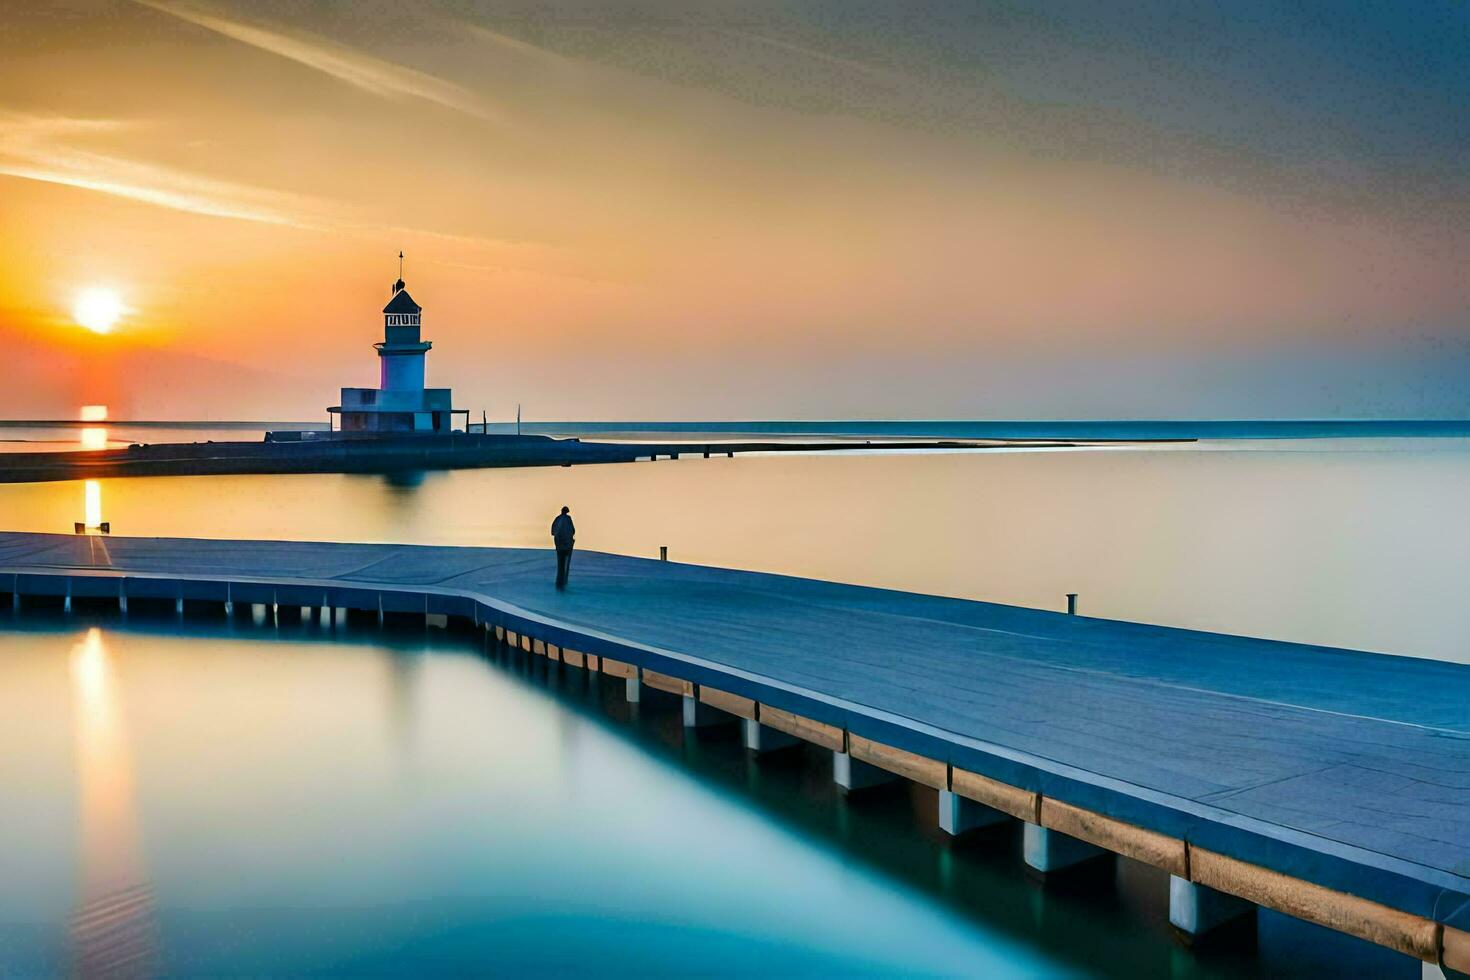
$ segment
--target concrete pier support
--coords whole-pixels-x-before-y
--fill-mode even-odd
[[[798,745],[801,741],[793,736],[761,724],[753,719],[742,719],[744,744],[747,749],[759,753],[765,753]]]
[[[1171,874],[1170,879],[1170,924],[1188,939],[1198,938],[1224,924],[1254,913],[1256,907],[1253,903]]]
[[[938,801],[938,820],[941,830],[952,836],[958,836],[969,831],[997,825],[1011,819],[1009,815],[947,790],[940,790]]]
[[[182,617],[184,614],[184,602],[183,598],[177,598],[175,606],[175,612],[178,617]]]
[[[701,728],[733,722],[735,717],[726,712],[700,701],[697,697],[685,695],[682,700],[683,724],[685,728]]]
[[[635,675],[625,678],[625,695],[627,703],[639,703],[641,699],[641,682],[638,676]]]
[[[834,782],[844,791],[853,791],[893,782],[900,778],[895,774],[876,766],[852,758],[849,753],[833,751],[833,772]]]
[[[1025,863],[1033,870],[1045,874],[1067,869],[1093,859],[1111,855],[1109,851],[1053,830],[1028,822],[1024,828],[1023,851]]]

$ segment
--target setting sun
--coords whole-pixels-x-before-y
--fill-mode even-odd
[[[78,295],[73,307],[73,317],[78,324],[98,334],[104,334],[110,332],[125,311],[122,301],[116,292],[110,289],[94,287],[83,291]]]

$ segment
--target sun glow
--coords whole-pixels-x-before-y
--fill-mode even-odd
[[[99,480],[89,479],[84,482],[84,527],[88,529],[99,528],[102,524],[102,495]]]
[[[72,311],[74,320],[80,325],[98,334],[108,334],[127,310],[119,295],[113,290],[101,287],[93,287],[84,290],[77,295]]]

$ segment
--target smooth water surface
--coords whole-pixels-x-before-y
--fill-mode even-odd
[[[682,730],[676,698],[657,695],[630,707],[617,684],[542,660],[482,649],[478,638],[310,626],[277,629],[247,622],[97,619],[29,611],[0,623],[0,975],[497,973],[502,974],[693,975],[1252,976],[1302,969],[1328,975],[1365,967],[1386,975],[1417,976],[1417,966],[1390,953],[1264,912],[1258,940],[1188,952],[1167,934],[1166,875],[1125,860],[1043,888],[1024,877],[1014,827],[956,846],[939,839],[933,791],[904,784],[845,799],[833,789],[829,757],[811,747],[756,761],[729,731],[693,735]]]
[[[526,546],[549,546],[548,524],[563,503],[574,510],[580,547],[650,557],[667,545],[671,559],[1059,609],[1074,591],[1083,614],[1469,662],[1470,606],[1462,598],[1470,572],[1470,523],[1462,518],[1470,487],[1470,439],[1322,440],[1081,449],[742,457],[515,470],[473,470],[392,476],[314,475],[91,480],[97,513],[118,534]],[[16,530],[67,532],[87,514],[87,488],[80,482],[0,486],[0,527]]]

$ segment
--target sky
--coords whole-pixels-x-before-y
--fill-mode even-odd
[[[108,403],[115,418],[322,420],[341,386],[376,385],[382,307],[405,251],[405,281],[423,309],[430,385],[454,387],[456,405],[503,420],[522,402],[527,419],[1468,417],[1470,406],[1470,7],[1461,2],[1022,3],[808,0],[781,3],[405,0],[17,0],[0,6],[0,364],[0,417],[73,418],[81,404]],[[92,289],[116,295],[124,312],[105,335],[78,323],[78,299]]]

